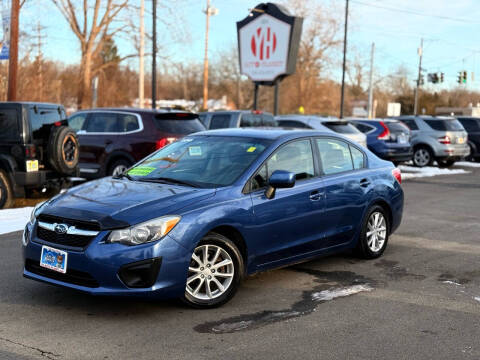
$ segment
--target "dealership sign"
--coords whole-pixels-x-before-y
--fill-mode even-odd
[[[303,19],[292,16],[283,8],[273,3],[263,3],[258,5],[252,10],[251,14],[241,21],[237,22],[240,67],[241,73],[247,75],[252,81],[265,84],[271,83],[288,75],[293,73],[295,69],[296,60],[300,38]]]

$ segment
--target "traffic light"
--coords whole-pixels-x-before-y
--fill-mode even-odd
[[[465,85],[467,81],[467,72],[465,71],[463,71],[462,76],[462,81]]]
[[[442,73],[444,72],[440,73],[440,82],[443,83],[444,81],[444,73]]]
[[[419,81],[419,85],[424,85],[424,77],[423,73],[420,77]]]
[[[462,72],[458,72],[457,78],[457,82],[458,84],[462,84],[463,76]]]

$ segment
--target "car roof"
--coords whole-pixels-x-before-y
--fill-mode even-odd
[[[325,131],[305,130],[288,130],[280,128],[273,128],[264,127],[260,128],[230,128],[211,130],[198,132],[190,135],[195,136],[199,135],[204,136],[222,136],[239,137],[254,138],[274,140],[282,138],[293,138],[309,136],[317,136],[321,135],[332,136],[333,133]]]
[[[292,114],[288,114],[286,115],[281,115],[275,116],[275,120],[279,121],[286,120],[296,120],[301,121],[318,120],[322,122],[335,121],[335,122],[340,121],[346,121],[347,123],[347,120],[342,120],[338,118],[327,116],[329,117],[323,116],[310,115]]]
[[[156,113],[191,113],[190,111],[180,110],[173,109],[169,108],[148,109],[144,108],[122,108],[106,107],[104,108],[82,109],[77,111],[77,113],[80,112],[99,112],[103,111],[108,112],[108,111],[123,112],[128,112],[142,114],[151,113],[149,114]]]
[[[201,112],[198,114],[221,114],[240,113],[250,113],[254,115],[261,115],[263,114],[272,115],[270,112],[262,111],[255,112],[255,110],[219,110],[217,111],[211,111]]]
[[[391,122],[399,122],[402,120],[398,119],[387,119],[381,118],[369,119],[357,118],[348,119],[351,121],[371,122],[379,122],[381,121],[386,123]]]
[[[63,105],[54,103],[41,102],[37,102],[19,101],[8,101],[4,102],[0,102],[0,106],[1,104],[20,105],[42,106],[49,107],[62,107],[63,109]]]

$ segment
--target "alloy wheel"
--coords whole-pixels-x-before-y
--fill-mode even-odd
[[[426,166],[430,162],[431,158],[429,151],[423,148],[421,148],[417,150],[414,155],[414,160],[416,165],[422,167]]]
[[[127,166],[120,164],[121,165],[117,165],[113,170],[112,175],[114,176],[118,176],[122,174],[127,170]]]
[[[232,283],[235,270],[233,261],[229,253],[220,246],[210,244],[198,246],[193,252],[189,267],[186,288],[187,293],[198,300],[209,300],[217,298],[224,294],[228,290]]]
[[[375,253],[381,250],[386,240],[387,234],[386,220],[383,214],[379,212],[373,212],[370,216],[367,225],[367,231],[366,235],[367,241],[367,245],[371,251]]]

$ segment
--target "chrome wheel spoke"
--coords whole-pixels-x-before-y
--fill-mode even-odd
[[[232,263],[232,261],[228,259],[224,260],[218,263],[213,266],[212,265],[212,269],[217,269],[224,266],[231,265]]]
[[[206,293],[209,298],[212,298],[212,294],[210,286],[210,282],[212,281],[208,280],[206,282],[205,280]]]
[[[199,283],[195,289],[192,294],[195,296],[197,294],[204,283],[205,281],[206,280],[202,278]]]
[[[381,250],[385,243],[387,235],[387,231],[386,220],[383,214],[379,212],[374,212],[370,217],[367,223],[367,230],[365,235],[367,240],[367,245],[369,249],[373,252],[377,252]]]
[[[215,277],[222,277],[226,278],[228,277],[232,277],[235,275],[232,273],[223,273],[219,272],[215,274]]]
[[[192,276],[190,276],[187,280],[187,284],[188,284],[197,279],[201,278],[201,275],[200,274],[196,274]]]
[[[225,292],[223,291],[225,290],[223,286],[216,277],[213,277],[212,279],[212,283],[213,281],[221,292]]]
[[[193,252],[192,259],[196,262],[198,262],[196,263],[200,265],[198,266],[203,266],[203,263],[198,256],[194,253]]]
[[[211,262],[213,263],[211,264],[215,264],[215,263],[217,260],[220,254],[221,250],[220,248],[217,248],[217,250]]]

